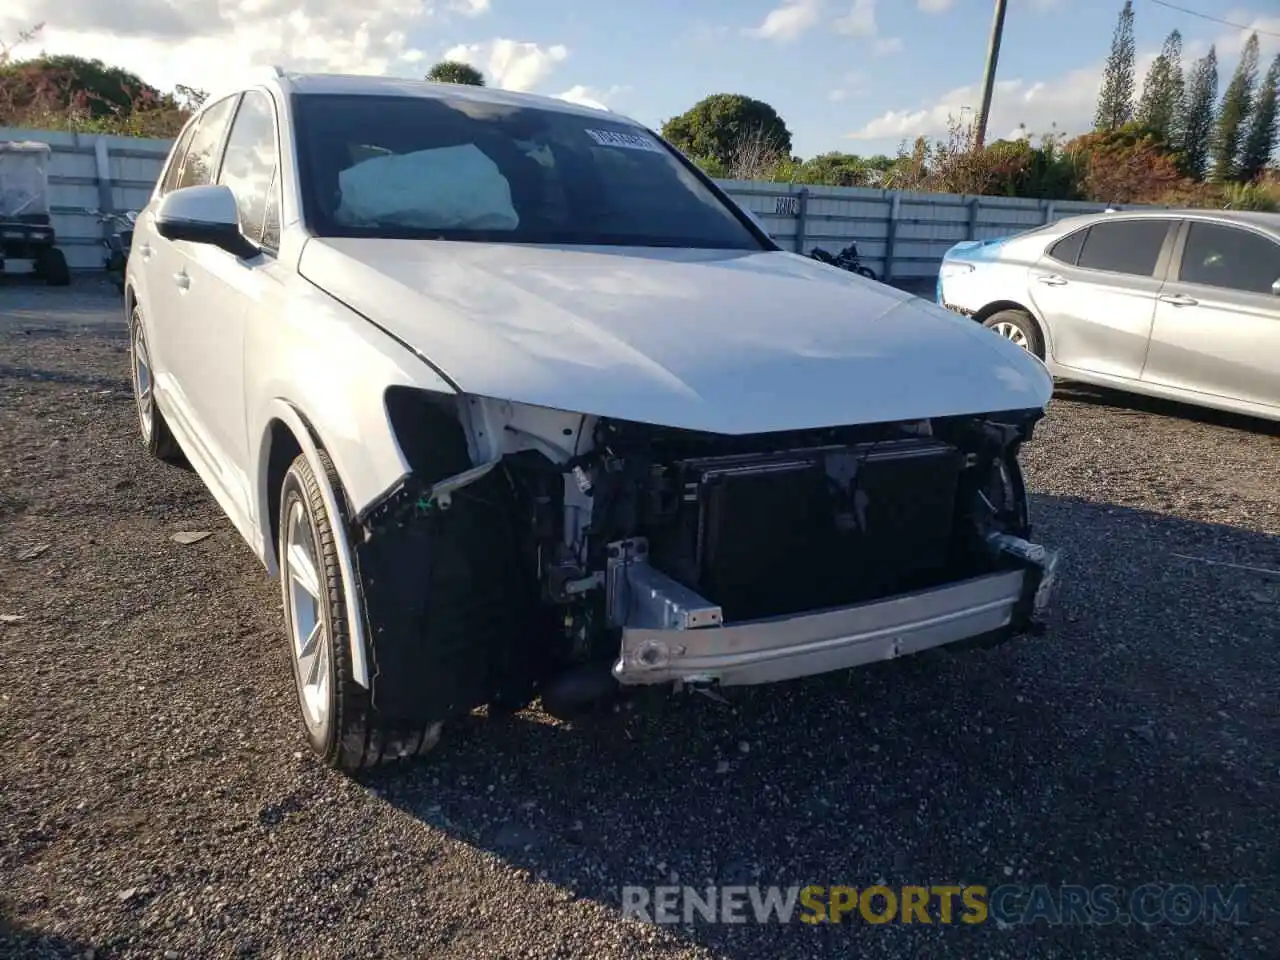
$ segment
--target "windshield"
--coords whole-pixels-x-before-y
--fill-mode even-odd
[[[451,98],[305,94],[294,98],[302,195],[308,227],[318,236],[439,239],[501,242],[760,250],[763,243],[677,156],[644,129],[612,118]]]

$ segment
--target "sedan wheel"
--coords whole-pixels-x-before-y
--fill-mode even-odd
[[[1031,315],[1021,310],[1009,309],[999,311],[984,320],[983,325],[990,330],[1043,360],[1044,354],[1039,327]]]
[[[1008,322],[1001,322],[991,328],[998,334],[1010,340],[1017,345],[1024,349],[1028,349],[1028,340],[1024,332],[1017,326]]]

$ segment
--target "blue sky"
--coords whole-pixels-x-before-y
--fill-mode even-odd
[[[583,0],[118,0],[75,0],[55,9],[39,0],[6,0],[0,19],[0,39],[12,38],[20,25],[47,20],[39,45],[51,52],[78,53],[125,65],[164,89],[180,82],[208,88],[236,78],[239,66],[272,62],[304,69],[418,75],[445,54],[475,63],[498,86],[600,101],[653,126],[713,92],[746,93],[773,104],[793,132],[795,151],[803,156],[836,149],[862,153],[893,152],[904,137],[945,134],[947,117],[976,107],[993,7],[992,0],[654,0],[643,3],[588,4]],[[1055,123],[1068,133],[1087,129],[1121,0],[1009,0],[990,136],[1010,135],[1020,123],[1039,133]],[[1225,84],[1247,32],[1161,6],[1153,0],[1135,0],[1139,68],[1143,70],[1170,29],[1182,30],[1190,59],[1217,43]],[[1175,0],[1181,6],[1275,35],[1262,37],[1264,58],[1280,53],[1280,4],[1275,0],[1252,0],[1252,6],[1212,0]]]
[[[744,33],[787,4],[765,0],[649,0],[648,4],[597,6],[588,15],[580,1],[558,0],[518,3],[493,0],[493,26],[498,33],[567,46],[569,55],[555,73],[562,85],[581,84],[598,91],[621,87],[608,99],[611,106],[651,125],[682,111],[702,95],[714,92],[744,93],[772,103],[792,129],[797,152],[805,156],[833,149],[893,152],[902,134],[855,140],[845,138],[891,111],[912,112],[938,104],[947,93],[970,84],[974,89],[969,101],[976,109],[994,5],[986,0],[880,2],[861,6],[873,10],[873,31],[864,15],[861,34],[841,33],[832,25],[855,7],[852,0],[814,4],[813,26],[793,36],[758,37]],[[1002,88],[991,132],[1007,134],[1019,123],[1045,130],[1051,122],[1078,129],[1093,98],[1085,78],[1072,79],[1072,73],[1100,65],[1106,57],[1120,4],[1114,0],[1009,0],[998,77],[1007,83],[1021,79],[1024,88]],[[1237,31],[1145,1],[1137,0],[1135,22],[1138,50],[1156,52],[1170,29],[1180,29],[1187,42],[1216,43]],[[1019,97],[1034,82],[1055,83],[1084,90],[1056,91],[1060,100],[1041,105],[1032,99],[1004,131],[997,122],[1018,113]],[[1235,23],[1264,25],[1260,9],[1236,11]],[[1227,19],[1214,0],[1199,0],[1202,11]],[[1280,9],[1267,24],[1280,34]]]

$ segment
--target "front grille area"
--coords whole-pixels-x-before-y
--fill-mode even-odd
[[[671,463],[663,470],[678,498],[669,520],[648,531],[653,565],[721,606],[727,622],[778,616],[875,599],[938,582],[947,569],[962,455],[948,444],[928,438],[911,438],[770,454],[692,459]]]

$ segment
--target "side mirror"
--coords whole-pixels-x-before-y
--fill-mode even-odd
[[[1271,288],[1273,295],[1280,296],[1280,279],[1278,279],[1273,283]]]
[[[236,200],[230,188],[224,185],[202,185],[177,189],[166,195],[161,202],[156,214],[156,229],[161,236],[169,240],[205,244],[216,246],[241,259],[248,259],[258,255],[260,249],[244,237],[240,230]]]

